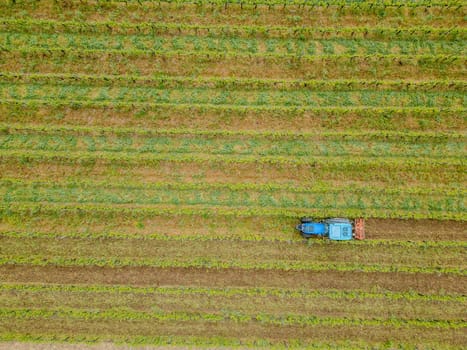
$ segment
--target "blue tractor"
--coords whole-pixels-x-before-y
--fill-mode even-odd
[[[364,239],[364,221],[361,217],[352,221],[346,218],[331,218],[320,221],[315,221],[311,218],[301,218],[301,224],[297,225],[296,228],[305,238],[316,237],[327,237],[331,240],[350,240],[354,238],[360,240]]]

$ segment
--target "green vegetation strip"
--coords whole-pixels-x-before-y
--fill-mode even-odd
[[[378,188],[354,184],[350,190],[346,186],[342,188],[336,185],[323,183],[312,184],[308,186],[287,185],[272,183],[263,184],[253,183],[207,183],[203,182],[197,183],[165,182],[152,182],[148,184],[144,184],[137,182],[127,181],[123,184],[116,184],[105,181],[95,181],[76,179],[70,179],[64,182],[57,181],[22,180],[18,179],[1,178],[0,181],[0,187],[16,188],[27,187],[37,188],[41,187],[51,189],[56,188],[64,190],[76,188],[100,190],[105,189],[119,189],[140,191],[163,190],[199,190],[205,192],[210,190],[247,191],[270,192],[311,193],[329,193],[336,194],[346,191],[349,193],[358,193],[372,195],[379,193],[387,195],[418,195],[463,197],[467,195],[467,190],[463,188],[429,188],[423,187],[419,188],[411,186],[410,188],[393,186],[389,188],[379,187]]]
[[[261,233],[242,233],[235,236],[225,236],[225,234],[214,234],[180,233],[175,235],[171,235],[162,233],[146,233],[142,234],[118,232],[114,231],[106,232],[47,232],[29,231],[25,232],[21,231],[0,231],[0,237],[21,238],[36,238],[59,239],[71,238],[72,239],[88,239],[95,240],[106,239],[137,240],[179,241],[232,241],[261,242],[281,242],[289,244],[298,244],[303,245],[305,241],[301,236],[297,234],[292,237],[287,235],[270,237]],[[367,239],[362,241],[354,240],[345,243],[346,245],[357,246],[371,246],[378,247],[382,246],[393,247],[403,247],[420,249],[435,248],[467,248],[467,241],[406,241],[383,239]],[[315,239],[306,241],[309,246],[333,244],[326,240]]]
[[[157,50],[147,50],[133,49],[129,50],[113,49],[88,49],[58,48],[39,48],[35,47],[21,48],[3,46],[0,52],[0,57],[4,58],[12,54],[16,54],[24,58],[31,58],[35,57],[40,58],[67,57],[72,58],[100,58],[104,55],[114,58],[125,57],[131,58],[140,57],[165,57],[169,58],[174,57],[197,57],[205,60],[214,61],[231,58],[233,59],[248,58],[262,59],[266,65],[267,61],[278,62],[288,61],[293,62],[306,61],[310,63],[316,63],[323,62],[339,64],[354,63],[352,64],[367,63],[385,64],[397,62],[401,65],[430,66],[428,67],[445,65],[448,68],[454,68],[457,64],[460,68],[465,62],[465,57],[460,55],[434,55],[390,54],[386,55],[376,54],[359,55],[345,54],[342,55],[336,54],[317,56],[307,55],[299,56],[292,54],[251,53],[208,51],[195,51],[175,50],[171,51]]]
[[[462,91],[467,90],[467,82],[453,79],[437,80],[364,80],[360,79],[318,80],[267,79],[215,77],[187,77],[124,75],[100,75],[56,73],[43,74],[37,73],[0,72],[0,81],[5,82],[30,83],[92,85],[97,86],[119,85],[124,86],[149,86],[163,88],[191,87],[222,88],[274,89],[287,90],[301,89],[323,91],[350,91],[359,90],[396,91]]]
[[[40,284],[24,284],[0,283],[0,291],[41,292],[74,292],[113,294],[119,295],[125,293],[140,295],[168,295],[179,296],[188,295],[229,296],[242,296],[246,297],[253,296],[269,297],[292,298],[313,298],[328,297],[334,299],[364,300],[369,299],[382,299],[416,301],[453,302],[463,303],[467,301],[467,296],[461,295],[435,294],[422,294],[413,291],[405,292],[392,292],[388,291],[380,292],[368,292],[356,290],[321,290],[299,289],[270,288],[258,287],[251,288],[247,287],[242,288],[236,287],[214,288],[216,287],[185,287],[181,286],[171,287],[139,287],[124,285],[115,285],[111,286],[99,285]]]
[[[207,25],[179,23],[141,22],[136,23],[121,21],[101,21],[97,22],[91,21],[63,21],[28,18],[17,19],[5,18],[0,18],[0,30],[7,32],[38,33],[57,33],[94,34],[98,33],[117,34],[145,34],[157,35],[166,34],[208,36],[258,37],[275,38],[321,39],[338,38],[353,39],[357,38],[395,40],[422,39],[464,40],[467,33],[466,28],[456,28],[418,27],[402,28],[380,27],[344,27],[338,28],[291,26],[213,25]]]
[[[230,217],[272,217],[295,218],[302,216],[327,217],[336,217],[340,216],[351,217],[403,219],[430,219],[463,221],[467,220],[465,212],[455,213],[443,211],[394,210],[384,209],[333,209],[329,208],[301,209],[292,209],[252,208],[237,208],[218,206],[214,207],[171,205],[160,206],[138,205],[117,205],[70,203],[35,203],[29,202],[13,203],[0,203],[0,213],[6,215],[13,213],[29,213],[33,214],[46,213],[59,216],[75,213],[83,213],[90,212],[94,214],[101,213],[111,217],[124,214],[135,215],[187,215],[209,217],[221,216]]]
[[[400,91],[387,92],[383,91],[315,91],[297,90],[293,91],[271,90],[235,90],[196,88],[183,88],[168,89],[156,87],[135,87],[131,89],[124,86],[91,86],[52,84],[54,85],[10,83],[0,83],[0,99],[77,101],[85,104],[94,102],[127,103],[173,104],[242,106],[249,107],[260,106],[313,109],[311,108],[342,106],[350,108],[355,107],[364,107],[371,108],[390,107],[403,108],[412,107],[465,108],[464,94],[457,91],[438,92]]]
[[[392,106],[382,107],[354,106],[343,107],[337,106],[320,107],[312,106],[290,106],[250,105],[252,106],[221,104],[171,103],[132,102],[116,101],[80,100],[73,99],[65,100],[56,98],[40,99],[2,98],[0,104],[22,107],[27,106],[36,107],[40,106],[61,107],[70,107],[74,109],[94,107],[109,109],[107,108],[130,110],[140,107],[143,111],[164,109],[166,112],[171,110],[184,111],[190,114],[206,112],[214,112],[232,114],[236,117],[252,112],[260,115],[267,112],[275,113],[275,118],[282,114],[282,117],[287,117],[291,115],[298,116],[302,115],[307,112],[317,115],[325,114],[331,117],[337,117],[351,114],[355,114],[363,118],[388,118],[388,116],[396,114],[399,117],[414,117],[437,118],[442,115],[447,115],[453,117],[462,116],[466,114],[467,108],[451,107],[396,107]]]
[[[461,321],[433,320],[420,320],[416,319],[412,320],[398,319],[356,319],[331,317],[323,318],[290,314],[281,316],[265,314],[250,315],[238,312],[225,312],[222,314],[179,312],[139,312],[126,309],[89,310],[73,309],[20,309],[0,308],[0,318],[17,319],[36,319],[45,320],[53,318],[95,320],[118,320],[122,321],[145,320],[172,321],[182,322],[185,321],[218,322],[227,321],[238,323],[258,322],[266,325],[293,326],[372,326],[399,327],[411,327],[453,329],[461,329],[467,327],[467,322]]]
[[[42,125],[20,123],[0,123],[0,134],[10,135],[15,133],[28,134],[36,133],[43,135],[51,135],[64,134],[68,135],[79,134],[84,134],[104,136],[143,136],[147,137],[152,136],[186,136],[227,137],[266,138],[275,140],[279,139],[294,140],[298,140],[311,139],[316,141],[321,140],[331,140],[342,141],[353,140],[357,141],[370,140],[378,140],[390,142],[396,142],[401,141],[417,143],[424,142],[436,143],[442,141],[467,142],[467,134],[462,132],[424,131],[367,130],[363,131],[359,130],[337,131],[321,130],[313,132],[296,132],[287,130],[275,131],[240,130],[230,130],[220,129],[206,130],[182,128],[159,129],[152,129],[137,127],[117,127],[69,125],[56,125],[50,124]]]
[[[114,186],[105,183],[97,184],[90,182],[73,183],[47,182],[25,182],[8,180],[0,183],[0,195],[3,203],[33,202],[40,203],[97,203],[110,205],[153,206],[177,205],[210,207],[214,210],[219,207],[238,208],[265,208],[285,210],[332,209],[357,209],[361,210],[384,209],[388,211],[405,211],[409,213],[419,211],[449,214],[464,214],[465,198],[459,190],[454,190],[449,193],[438,191],[427,192],[423,190],[417,191],[401,189],[380,189],[360,187],[355,190],[336,187],[318,186],[300,191],[300,187],[290,191],[265,185],[223,184],[214,184],[206,186],[199,184],[164,183],[145,186],[138,185],[132,186]]]
[[[262,262],[228,261],[211,258],[204,258],[188,259],[181,261],[177,261],[172,259],[130,258],[125,258],[111,257],[107,258],[95,257],[52,257],[41,255],[15,256],[8,256],[2,255],[0,258],[0,266],[11,265],[42,266],[59,266],[80,267],[89,266],[110,267],[114,268],[121,267],[193,268],[228,269],[233,268],[251,270],[270,270],[293,271],[320,271],[361,272],[370,273],[374,272],[385,273],[391,272],[416,274],[420,273],[427,274],[447,274],[455,276],[467,276],[467,269],[459,267],[448,267],[404,266],[371,264],[371,265],[355,263],[325,263],[302,261],[298,262],[281,260]]]
[[[101,50],[110,50],[114,49],[123,50],[150,50],[165,51],[180,50],[200,52],[219,52],[265,54],[275,55],[294,54],[298,56],[317,56],[337,54],[375,54],[386,55],[397,54],[402,56],[427,54],[436,55],[456,55],[465,51],[461,40],[452,41],[442,40],[437,41],[416,39],[402,40],[377,41],[365,39],[331,39],[309,40],[266,38],[217,37],[197,35],[193,36],[181,36],[180,32],[172,36],[142,35],[128,35],[130,36],[101,34],[84,35],[80,34],[44,34],[0,33],[0,40],[5,42],[5,47],[40,48],[96,49]]]
[[[384,167],[392,169],[416,170],[420,171],[444,166],[462,169],[466,166],[461,158],[411,158],[403,157],[385,158],[354,156],[349,160],[349,157],[315,156],[308,158],[293,158],[286,156],[261,156],[220,154],[215,155],[200,153],[178,154],[164,153],[154,154],[140,153],[96,151],[92,152],[74,151],[63,151],[19,149],[1,149],[0,154],[0,159],[20,158],[25,161],[32,160],[61,160],[67,164],[84,163],[92,164],[98,160],[102,160],[124,164],[137,164],[152,165],[163,161],[167,161],[184,163],[188,162],[205,163],[234,163],[238,164],[247,163],[293,165],[306,165],[324,167],[341,167],[361,169]]]

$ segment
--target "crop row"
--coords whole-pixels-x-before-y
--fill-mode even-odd
[[[353,184],[350,189],[347,185],[341,186],[330,183],[321,182],[315,183],[310,183],[306,186],[271,183],[257,183],[253,182],[243,183],[224,183],[220,182],[216,183],[196,182],[158,182],[144,183],[132,181],[126,181],[123,183],[114,184],[107,181],[85,180],[79,177],[66,176],[66,181],[41,181],[37,180],[29,181],[21,179],[12,179],[6,178],[0,179],[0,188],[18,189],[24,187],[52,189],[62,188],[65,189],[73,189],[80,188],[84,190],[95,190],[100,189],[105,190],[142,191],[199,191],[203,192],[212,191],[219,191],[240,192],[247,191],[272,194],[277,193],[282,194],[286,193],[307,194],[312,194],[327,193],[335,195],[344,192],[355,194],[374,195],[380,194],[387,195],[403,196],[412,195],[427,196],[431,198],[440,197],[464,197],[466,194],[466,190],[462,188],[449,187],[431,188],[422,187],[392,186],[388,188],[382,187],[374,187],[366,185]]]
[[[160,22],[174,22],[224,25],[228,23],[239,25],[255,25],[270,26],[271,24],[289,26],[318,27],[328,26],[335,27],[344,27],[349,25],[348,18],[352,17],[352,24],[366,27],[371,26],[377,27],[383,25],[391,27],[396,23],[399,28],[419,25],[454,28],[463,27],[464,20],[460,6],[433,6],[433,5],[421,7],[393,6],[389,7],[382,4],[355,2],[349,3],[345,6],[335,6],[331,5],[303,7],[292,6],[280,7],[280,11],[273,11],[272,7],[240,5],[231,5],[220,8],[213,3],[209,4],[198,2],[191,4],[186,4],[163,2],[126,3],[82,1],[74,4],[74,9],[67,8],[65,4],[52,0],[41,1],[43,11],[41,13],[42,18],[66,20],[84,22],[91,18],[101,21],[127,21],[136,23],[147,22],[154,22],[155,17]],[[23,19],[27,17],[36,17],[37,8],[32,3],[16,1],[16,6],[3,6],[4,17]],[[216,15],[212,16],[214,10]]]
[[[51,99],[0,99],[0,103],[7,106],[30,107],[38,107],[42,106],[53,107],[61,107],[68,106],[74,109],[93,108],[110,109],[126,111],[138,109],[141,115],[149,111],[159,111],[166,114],[170,111],[182,111],[186,113],[200,113],[215,112],[225,116],[235,116],[239,117],[247,114],[251,114],[261,116],[269,114],[276,118],[280,116],[284,118],[301,117],[311,116],[316,117],[321,116],[325,118],[337,118],[350,115],[362,118],[383,118],[387,119],[393,116],[400,118],[425,118],[430,119],[456,117],[460,114],[465,113],[465,108],[414,107],[372,107],[364,106],[340,107],[341,106],[325,107],[281,106],[255,105],[251,106],[233,105],[198,104],[131,102],[121,101],[69,100]]]
[[[124,306],[130,310],[151,311],[157,306],[158,310],[166,312],[174,311],[223,313],[223,310],[234,310],[251,315],[261,312],[279,316],[285,314],[324,316],[343,316],[361,319],[371,319],[377,315],[386,315],[385,311],[391,308],[391,317],[406,319],[463,320],[463,314],[460,308],[465,299],[462,295],[431,294],[415,296],[416,292],[394,292],[388,293],[332,290],[304,289],[286,289],[261,287],[257,289],[237,287],[216,288],[202,287],[186,287],[180,286],[156,288],[148,287],[117,286],[95,285],[54,285],[34,284],[28,285],[20,284],[13,285],[9,284],[4,288],[0,287],[0,306],[11,308],[34,308],[39,306],[43,308],[72,308],[92,310],[104,310]]]
[[[32,57],[50,58],[61,57],[82,58],[86,57],[95,59],[105,55],[113,58],[124,57],[132,58],[143,57],[151,57],[162,56],[167,58],[198,57],[204,61],[209,60],[217,61],[228,58],[236,59],[247,58],[259,60],[263,63],[272,62],[284,62],[297,63],[302,61],[311,63],[320,62],[338,63],[341,64],[351,63],[355,64],[362,63],[396,63],[399,65],[412,65],[422,67],[442,68],[444,64],[448,67],[455,65],[461,65],[465,63],[465,58],[460,55],[416,55],[408,54],[404,55],[396,54],[389,54],[385,55],[377,54],[362,55],[340,54],[336,54],[317,56],[308,55],[298,56],[294,54],[250,53],[211,51],[189,51],[179,50],[165,51],[132,49],[134,50],[108,49],[109,50],[91,49],[53,48],[41,48],[37,47],[17,48],[13,46],[11,47],[2,47],[1,53],[2,57],[9,56],[16,54],[24,58],[34,58]]]
[[[142,267],[175,268],[230,269],[263,270],[302,271],[328,271],[351,272],[374,272],[387,273],[392,272],[401,273],[446,274],[456,276],[467,276],[466,268],[458,267],[451,267],[435,266],[431,267],[423,266],[387,265],[379,264],[339,263],[329,262],[325,263],[313,262],[295,262],[278,260],[274,261],[252,262],[247,262],[236,260],[231,260],[227,261],[213,258],[202,258],[179,261],[171,259],[149,258],[128,258],[110,257],[106,258],[89,256],[85,257],[68,257],[37,255],[30,255],[25,256],[19,255],[3,255],[0,259],[0,266],[11,265],[44,266],[82,267],[89,266],[109,267],[113,268],[122,267]]]
[[[5,49],[12,48],[69,49],[94,50],[135,50],[165,52],[175,51],[194,52],[225,52],[235,54],[252,54],[256,55],[265,54],[276,56],[287,55],[303,56],[342,55],[368,55],[372,54],[387,55],[454,55],[462,53],[464,49],[463,41],[402,40],[376,41],[357,39],[298,40],[272,38],[263,40],[252,38],[197,36],[183,36],[165,37],[150,35],[93,35],[71,34],[34,34],[12,33],[0,33],[0,41]]]
[[[323,107],[303,108],[299,107],[239,106],[210,105],[150,104],[91,102],[84,103],[76,101],[69,103],[57,100],[0,100],[0,117],[3,129],[5,123],[13,125],[13,132],[19,122],[25,125],[46,124],[80,127],[84,125],[97,128],[105,134],[104,127],[114,127],[118,136],[120,128],[130,128],[136,131],[133,135],[144,135],[138,131],[142,128],[153,130],[162,129],[166,130],[175,128],[188,129],[195,134],[202,131],[224,129],[230,133],[245,132],[250,133],[253,128],[266,137],[275,137],[288,138],[285,128],[298,137],[307,137],[307,133],[335,130],[341,132],[360,132],[364,130],[369,136],[360,136],[365,140],[371,139],[373,132],[383,132],[399,130],[401,135],[397,137],[388,135],[388,140],[397,140],[411,142],[417,138],[410,133],[420,131],[420,141],[438,142],[437,137],[427,136],[435,131],[440,134],[439,140],[445,140],[450,138],[445,132],[453,135],[452,140],[457,139],[456,133],[466,124],[459,116],[465,114],[465,108],[444,108],[408,107],[404,108],[384,107]],[[266,136],[271,131],[274,135]],[[400,136],[407,133],[407,137]],[[342,134],[343,139],[348,138]]]
[[[305,244],[268,241],[216,240],[187,240],[151,239],[147,240],[111,238],[97,240],[90,238],[41,237],[37,238],[14,237],[2,236],[2,251],[3,265],[16,261],[34,265],[44,263],[51,264],[55,261],[63,261],[66,266],[76,264],[82,266],[95,264],[100,266],[108,263],[112,266],[190,267],[220,267],[227,268],[296,270],[317,271],[329,270],[344,271],[355,271],[360,267],[366,271],[395,272],[399,271],[452,273],[461,275],[466,273],[465,256],[465,245],[449,246],[424,246],[345,244],[348,242],[328,242],[324,244]]]
[[[231,217],[271,217],[294,218],[302,216],[327,217],[345,216],[346,217],[356,217],[396,219],[428,219],[465,221],[466,217],[465,213],[457,213],[438,211],[430,211],[373,209],[369,208],[363,209],[340,209],[330,208],[308,209],[279,209],[251,207],[245,208],[231,208],[219,207],[213,208],[186,206],[179,205],[175,206],[121,206],[97,204],[89,204],[39,203],[6,203],[0,203],[0,213],[7,215],[14,213],[37,214],[45,213],[55,216],[70,215],[74,213],[92,213],[98,215],[104,215],[110,219],[118,217],[122,215],[144,216],[151,215],[186,215],[208,217],[216,216]]]
[[[133,335],[131,336],[94,334],[90,332],[83,334],[61,332],[56,334],[50,333],[37,333],[13,331],[0,331],[0,341],[9,342],[45,343],[49,344],[58,343],[69,343],[92,344],[108,342],[112,342],[136,346],[146,345],[159,346],[188,346],[211,347],[243,347],[248,346],[261,349],[297,349],[326,350],[332,347],[340,347],[352,350],[357,350],[363,347],[369,347],[369,344],[362,341],[355,342],[349,341],[334,341],[331,343],[318,342],[315,340],[311,343],[304,340],[296,339],[289,339],[285,342],[277,342],[273,340],[260,338],[249,339],[230,338],[215,336],[216,337],[186,336],[151,336]],[[404,349],[417,350],[417,345],[406,343],[400,343]],[[385,345],[382,343],[378,345],[378,349],[391,349],[392,345]],[[374,341],[370,345],[375,346]]]
[[[238,312],[231,312],[225,311],[224,314],[177,312],[160,312],[156,311],[148,312],[142,312],[118,309],[113,309],[94,311],[75,309],[58,308],[54,309],[20,309],[0,308],[0,317],[11,319],[46,319],[55,318],[70,319],[99,320],[114,319],[123,321],[142,320],[177,321],[177,322],[190,321],[218,322],[225,321],[244,323],[257,322],[268,325],[289,326],[295,325],[306,326],[371,326],[404,327],[439,328],[454,329],[461,329],[466,327],[465,322],[459,321],[424,320],[387,319],[378,318],[372,319],[356,319],[332,317],[325,317],[321,318],[312,316],[306,316],[290,314],[278,316],[264,313],[253,315],[249,315]]]
[[[370,209],[394,211],[400,210],[409,212],[413,211],[440,212],[447,214],[462,214],[465,210],[465,197],[458,194],[451,197],[443,194],[433,195],[408,194],[403,192],[395,194],[383,193],[370,190],[366,193],[360,193],[350,190],[323,192],[321,188],[318,193],[274,192],[235,190],[216,188],[197,189],[151,188],[120,188],[82,187],[75,185],[63,187],[57,184],[46,187],[34,184],[30,186],[0,186],[0,193],[3,203],[22,202],[79,203],[93,203],[127,205],[175,205],[215,207],[228,207],[279,208],[283,210],[296,209],[322,209],[363,210]]]
[[[242,139],[293,140],[307,141],[312,138],[314,142],[327,141],[340,141],[344,143],[348,141],[380,141],[390,143],[396,142],[417,143],[421,144],[428,143],[434,144],[448,142],[466,142],[466,137],[463,133],[436,131],[438,132],[426,131],[422,132],[418,131],[372,130],[364,131],[358,130],[336,131],[294,132],[289,130],[271,131],[245,130],[225,130],[221,129],[203,130],[188,128],[154,129],[135,127],[130,128],[83,126],[70,126],[43,124],[28,124],[0,123],[0,134],[11,135],[19,134],[24,135],[46,135],[50,136],[67,135],[82,135],[112,137],[110,136],[123,137],[168,137],[172,136],[181,137],[222,137],[227,139],[234,138]]]
[[[329,290],[289,289],[269,287],[227,287],[223,288],[209,287],[164,286],[156,287],[141,287],[125,285],[95,285],[45,284],[22,284],[0,283],[0,291],[5,292],[29,292],[33,293],[50,292],[73,293],[87,293],[119,295],[124,294],[150,296],[165,295],[169,296],[200,295],[227,297],[241,296],[242,297],[274,297],[299,299],[304,298],[308,299],[324,297],[337,300],[342,299],[350,301],[357,301],[371,299],[377,300],[382,299],[393,300],[437,302],[442,303],[448,302],[463,303],[467,301],[467,297],[462,295],[436,294],[421,294],[417,292],[410,291],[406,292],[393,292],[389,291],[375,292],[368,292],[357,290]]]
[[[196,155],[229,157],[235,155],[242,157],[249,157],[256,156],[258,160],[282,157],[294,157],[290,162],[313,161],[315,156],[317,161],[324,157],[336,157],[353,156],[375,160],[398,159],[422,158],[454,161],[463,158],[465,143],[462,138],[439,142],[422,141],[418,142],[401,142],[397,140],[369,140],[347,139],[337,140],[333,138],[325,139],[268,139],[257,137],[248,138],[227,136],[221,137],[212,137],[212,135],[188,134],[172,134],[156,136],[127,136],[84,134],[77,134],[75,130],[71,133],[49,133],[54,130],[50,128],[47,134],[32,132],[25,130],[15,133],[8,133],[9,129],[3,129],[0,135],[0,150],[22,150],[51,151],[123,153],[129,155],[180,156]]]
[[[354,55],[298,56],[294,55],[236,54],[217,52],[190,52],[178,51],[164,52],[137,50],[106,50],[46,49],[35,48],[23,49],[12,48],[0,51],[0,67],[5,71],[20,70],[24,72],[37,72],[38,63],[43,73],[77,72],[91,74],[126,74],[188,76],[227,76],[267,78],[308,79],[411,79],[415,80],[438,79],[458,79],[464,68],[465,59],[461,56],[437,55],[414,56],[410,55]],[[100,65],[95,65],[96,60],[101,61]],[[153,63],[147,66],[148,58]]]
[[[250,106],[278,106],[308,108],[332,106],[349,107],[397,107],[401,108],[414,107],[467,108],[467,102],[463,93],[450,91],[440,92],[386,91],[322,91],[296,90],[287,91],[273,90],[237,90],[194,88],[185,88],[171,89],[144,87],[120,87],[108,86],[100,87],[76,85],[61,85],[0,83],[0,98],[4,99],[29,100],[57,100],[83,102],[109,102],[172,104],[203,104],[252,107]]]
[[[156,165],[162,162],[189,163],[234,164],[264,164],[290,166],[311,166],[320,171],[326,171],[340,169],[365,171],[382,170],[393,171],[416,171],[420,172],[429,171],[448,171],[454,176],[453,180],[465,171],[463,160],[447,158],[442,159],[424,158],[404,158],[396,157],[392,158],[346,157],[320,157],[316,156],[311,159],[304,158],[296,159],[285,156],[236,156],[224,155],[220,156],[199,153],[193,154],[138,154],[122,152],[81,152],[26,150],[3,150],[0,154],[0,159],[18,159],[23,162],[40,161],[61,161],[65,164],[85,164],[92,165],[99,161],[104,161],[109,164],[130,165]]]
[[[188,233],[178,233],[174,235],[163,233],[145,233],[141,234],[120,232],[116,231],[104,232],[86,232],[84,233],[76,231],[70,232],[63,231],[57,232],[7,231],[0,231],[0,237],[32,239],[36,238],[57,239],[93,239],[100,240],[104,239],[123,240],[143,240],[174,241],[224,241],[266,242],[282,242],[289,245],[294,244],[304,244],[303,238],[291,229],[293,235],[285,235],[279,236],[271,234],[265,236],[263,232],[255,232],[241,233],[228,236],[223,233],[197,233],[192,230]],[[467,243],[464,241],[430,241],[426,240],[422,241],[405,241],[390,239],[368,239],[363,241],[352,240],[346,243],[346,245],[351,245],[381,247],[403,247],[421,249],[434,248],[438,249],[449,248],[467,248]],[[318,240],[307,241],[307,244],[311,246],[330,244],[327,240]]]
[[[123,21],[101,21],[97,22],[69,21],[62,21],[27,18],[16,19],[6,18],[0,18],[0,31],[7,33],[53,34],[58,33],[81,34],[144,35],[159,36],[163,35],[178,36],[255,38],[296,39],[303,40],[344,39],[389,40],[393,41],[400,40],[464,40],[467,32],[464,28],[442,28],[423,26],[413,26],[409,28],[375,27],[316,27],[294,26],[226,25],[208,25],[181,23],[141,22],[135,23]]]
[[[54,266],[77,267],[93,266],[117,268],[118,267],[146,267],[169,268],[197,268],[220,269],[276,270],[287,271],[328,271],[351,272],[374,272],[387,273],[391,272],[402,273],[445,274],[456,276],[467,276],[465,268],[457,267],[448,267],[436,266],[432,267],[422,266],[386,265],[374,263],[370,265],[358,263],[338,263],[330,262],[326,263],[310,262],[296,262],[276,260],[277,261],[256,262],[234,261],[236,260],[225,261],[213,258],[201,258],[181,261],[177,261],[172,259],[159,259],[153,258],[139,259],[111,257],[107,258],[87,256],[87,257],[68,257],[37,255],[30,254],[26,256],[8,255],[2,255],[0,258],[0,266],[11,265],[44,266]]]
[[[301,80],[279,79],[263,79],[228,77],[173,77],[169,76],[163,77],[132,75],[97,75],[56,73],[46,74],[35,73],[27,74],[16,72],[0,72],[0,82],[5,83],[40,84],[93,86],[150,87],[163,89],[188,88],[205,88],[220,89],[289,90],[332,91],[362,91],[366,90],[379,91],[408,91],[431,92],[439,91],[467,91],[467,83],[462,80],[429,80],[421,81],[399,80],[360,80],[356,79],[348,80]]]
[[[293,314],[298,316],[335,317],[350,317],[356,319],[371,319],[377,315],[385,315],[386,310],[391,309],[391,317],[404,320],[417,319],[431,319],[441,321],[456,321],[463,320],[460,301],[454,301],[456,297],[445,299],[430,299],[431,294],[423,299],[407,299],[394,292],[392,299],[382,294],[367,293],[373,297],[364,298],[365,293],[323,292],[319,294],[312,291],[300,295],[300,291],[284,291],[276,290],[271,293],[265,287],[255,291],[251,288],[244,290],[240,288],[227,288],[227,293],[218,289],[200,288],[163,288],[150,292],[124,287],[107,291],[99,286],[92,288],[48,288],[42,285],[36,290],[23,285],[18,285],[17,288],[0,289],[0,306],[6,308],[34,308],[38,307],[50,309],[57,308],[70,308],[102,311],[121,307],[123,304],[127,309],[142,312],[151,312],[157,306],[157,310],[165,312],[209,312],[213,314],[224,314],[225,309],[253,316],[259,313],[265,313],[279,317],[285,314]],[[292,292],[292,297],[283,292]]]

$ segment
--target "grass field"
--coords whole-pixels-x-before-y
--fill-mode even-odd
[[[454,0],[327,0],[160,0],[98,1],[0,0],[0,348],[123,349],[136,345],[154,348],[464,349],[467,345],[467,226],[466,222],[467,94],[465,2]],[[344,242],[302,238],[294,229],[300,216],[366,218],[367,240]]]

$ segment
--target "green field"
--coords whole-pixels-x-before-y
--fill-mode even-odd
[[[0,348],[117,349],[140,345],[155,348],[462,349],[467,346],[467,223],[466,179],[467,139],[467,39],[465,2],[456,0],[287,0],[124,0],[1,0],[0,5]],[[343,242],[302,238],[294,228],[301,216],[366,218],[366,240]]]

